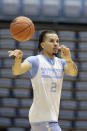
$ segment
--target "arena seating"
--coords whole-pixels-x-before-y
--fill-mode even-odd
[[[43,2],[43,15],[48,16],[58,16],[59,15],[60,7],[60,1],[58,0],[52,1],[54,0],[47,0],[49,1],[45,0]],[[55,7],[55,11],[54,9]]]
[[[56,30],[59,36],[60,41],[60,45],[64,44],[71,49],[71,55],[73,59],[76,63],[78,67],[79,73],[77,77],[71,77],[64,74],[64,79],[62,91],[61,96],[60,110],[59,119],[59,123],[63,131],[87,131],[87,27],[84,23],[86,24],[87,20],[87,0],[50,0],[30,0],[32,1],[26,0],[14,0],[16,1],[8,0],[0,0],[0,19],[2,23],[0,25],[0,81],[0,131],[30,131],[30,125],[28,119],[28,113],[33,100],[33,93],[32,86],[30,80],[28,76],[28,72],[22,75],[16,76],[12,75],[11,67],[14,61],[13,58],[9,58],[8,53],[9,50],[20,49],[23,51],[23,61],[26,57],[37,54],[38,43],[38,39],[39,35],[42,30],[49,29]],[[23,43],[14,40],[10,34],[8,25],[8,21],[10,21],[15,17],[20,15],[24,15],[32,18],[35,22],[36,30],[34,35],[31,40]],[[5,21],[5,26],[2,30],[2,26]],[[79,23],[84,22],[78,26],[77,22]],[[75,27],[71,25],[75,23]],[[54,22],[55,19],[55,24]],[[59,56],[60,58],[60,53]]]
[[[65,16],[70,17],[79,17],[81,12],[81,1],[79,0],[65,0],[64,3],[64,12]]]
[[[13,62],[13,58],[9,58],[8,55],[8,50],[11,50],[16,48],[17,47],[22,50],[24,54],[23,59],[24,59],[28,56],[34,55],[34,54],[37,49],[38,45],[37,41],[38,37],[37,37],[40,31],[37,30],[36,33],[30,41],[23,43],[21,42],[19,43],[11,38],[9,31],[8,30],[1,30],[0,32],[1,36],[0,45],[0,61],[1,59],[0,66],[0,122],[1,120],[0,128],[4,128],[4,127],[9,131],[15,130],[17,127],[17,130],[22,131],[28,130],[30,126],[28,120],[28,112],[30,107],[32,103],[32,90],[30,81],[28,77],[28,73],[26,73],[20,76],[14,77],[11,71],[11,66]],[[87,63],[83,60],[86,60],[86,52],[83,51],[87,49],[86,40],[86,32],[79,32],[79,37],[78,42],[79,48],[78,53],[77,51],[79,57],[76,59],[75,53],[77,41],[75,43],[76,37],[76,33],[73,29],[73,31],[67,31],[69,30],[65,31],[58,31],[58,33],[60,40],[60,45],[64,44],[70,48],[72,53],[72,59],[77,60],[77,64],[80,60],[81,68],[80,66],[81,70],[79,73],[79,79],[77,78],[70,77],[66,75],[64,77],[64,81],[63,85],[61,101],[60,108],[59,122],[64,131],[68,130],[72,130],[73,131],[77,129],[78,130],[82,129],[82,131],[87,129],[86,123],[82,121],[86,121],[86,115],[87,104],[86,99],[87,101],[86,88],[86,81],[83,81],[87,79],[86,71],[85,73]],[[79,124],[83,125],[80,128]],[[5,33],[4,37],[3,38],[4,31]],[[82,78],[86,77],[85,78],[85,79]]]
[[[53,0],[55,1],[49,0],[31,0],[33,1],[25,0],[14,0],[16,1],[8,0],[0,0],[0,16],[1,20],[2,18],[6,20],[11,20],[15,17],[20,15],[22,16],[24,15],[30,17],[34,20],[39,21],[44,21],[48,22],[51,21],[58,22],[62,22],[69,23],[67,22],[74,23],[80,22],[86,23],[87,17],[87,0]],[[39,20],[38,18],[39,16]]]
[[[3,9],[2,9],[4,14],[7,15],[17,15],[19,10],[19,4],[20,6],[19,1],[20,0],[11,1],[13,0],[5,0],[1,1],[3,2]]]
[[[33,15],[34,16],[39,14],[40,12],[40,0],[34,0],[36,1],[32,0],[32,1],[27,0],[23,0],[23,14],[26,15]]]

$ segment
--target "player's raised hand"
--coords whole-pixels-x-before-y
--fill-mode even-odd
[[[62,44],[59,48],[61,51],[61,57],[67,61],[71,60],[71,56],[70,49],[63,45]]]
[[[11,51],[13,50],[8,51],[9,57],[14,56],[19,59],[21,59],[23,55],[23,52],[20,50],[16,49],[16,50]]]

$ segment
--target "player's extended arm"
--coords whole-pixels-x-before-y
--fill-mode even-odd
[[[76,65],[72,59],[71,60],[71,56],[70,49],[66,47],[63,45],[60,47],[61,52],[61,56],[64,60],[65,58],[66,64],[64,67],[64,72],[68,75],[73,76],[77,76],[78,72],[77,66]]]
[[[10,57],[13,56],[15,56],[14,64],[12,66],[12,71],[14,75],[19,75],[24,73],[28,71],[31,67],[29,63],[27,62],[22,62],[22,60],[23,52],[20,50],[15,50],[13,51],[8,51]]]

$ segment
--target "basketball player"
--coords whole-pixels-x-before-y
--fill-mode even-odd
[[[63,45],[60,48],[59,45],[59,38],[57,34],[53,31],[46,31],[42,32],[39,38],[39,49],[41,53],[40,54],[36,56],[32,56],[25,59],[23,63],[22,60],[23,52],[20,50],[9,51],[9,56],[15,56],[15,58],[14,63],[12,67],[12,71],[14,75],[19,75],[24,73],[28,71],[29,73],[29,78],[31,79],[34,95],[33,103],[30,109],[29,114],[29,118],[31,126],[31,130],[34,131],[61,131],[61,129],[58,124],[58,119],[60,102],[61,92],[62,87],[63,75],[65,73],[68,75],[72,76],[76,76],[78,72],[77,68],[75,64],[72,60],[71,58],[70,49]],[[55,55],[58,53],[58,49],[62,50],[61,51],[61,58],[57,58]]]

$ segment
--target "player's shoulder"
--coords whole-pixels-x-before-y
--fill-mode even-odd
[[[32,64],[34,64],[38,62],[39,60],[38,59],[38,55],[34,56],[30,56],[28,57],[23,61],[31,63]]]

